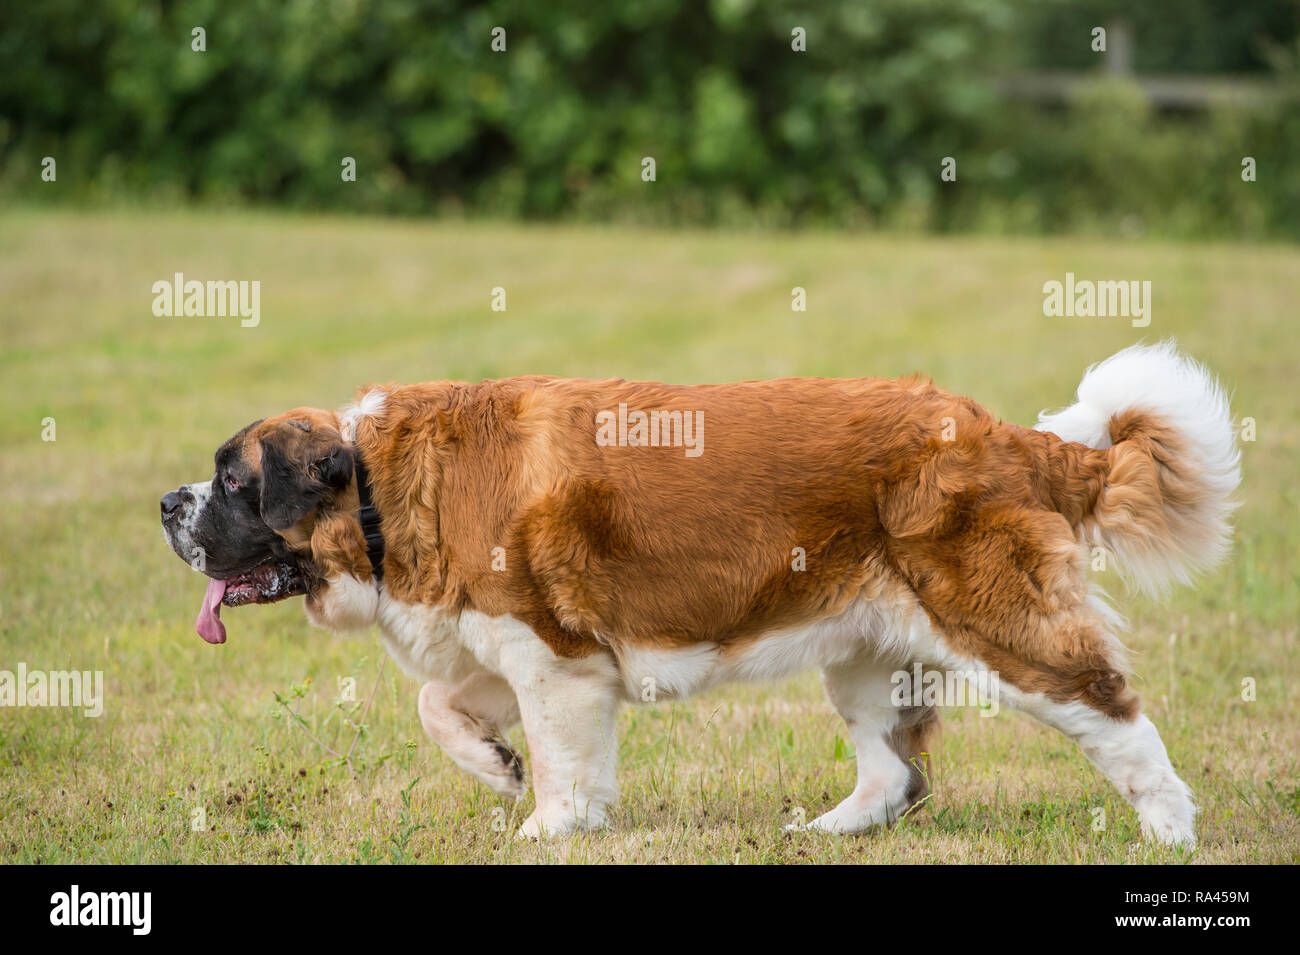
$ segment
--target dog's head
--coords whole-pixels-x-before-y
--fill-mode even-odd
[[[198,633],[211,644],[225,642],[225,628],[219,618],[219,607],[272,602],[296,595],[309,594],[320,578],[311,556],[310,540],[317,517],[326,509],[345,506],[349,495],[355,498],[353,449],[342,437],[337,416],[330,412],[304,408],[251,424],[222,445],[215,454],[215,471],[211,480],[182,486],[161,499],[161,517],[166,540],[177,554],[210,578],[197,621]]]

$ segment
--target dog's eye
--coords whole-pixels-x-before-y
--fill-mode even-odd
[[[224,479],[225,485],[228,490],[232,492],[238,491],[242,486],[240,482],[228,474]]]

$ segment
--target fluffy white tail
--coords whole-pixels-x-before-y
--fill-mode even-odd
[[[1109,473],[1092,511],[1079,528],[1111,553],[1121,574],[1146,592],[1160,593],[1172,582],[1189,583],[1195,573],[1216,565],[1227,552],[1231,533],[1230,517],[1237,504],[1231,498],[1240,481],[1239,454],[1227,396],[1205,367],[1178,352],[1172,340],[1151,346],[1134,345],[1089,368],[1077,390],[1078,403],[1055,413],[1041,413],[1036,428],[1097,449],[1109,449]]]

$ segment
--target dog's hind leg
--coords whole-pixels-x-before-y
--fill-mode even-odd
[[[899,668],[864,653],[847,662],[826,667],[822,674],[829,698],[846,723],[848,733],[856,751],[857,779],[854,791],[836,807],[808,824],[809,829],[832,832],[851,832],[896,820],[928,793],[928,751],[925,746],[928,733],[937,723],[936,710],[928,706],[896,706],[892,698],[894,687],[892,675]]]
[[[935,662],[949,669],[969,666],[990,678],[996,703],[1025,712],[1076,741],[1084,753],[1137,810],[1144,832],[1165,844],[1194,846],[1194,809],[1189,790],[1175,772],[1154,724],[1140,712],[1138,697],[1126,684],[1122,647],[1111,631],[1110,615],[1099,602],[1090,600],[1042,621],[1031,639],[1022,639],[1018,645],[974,640],[967,642],[979,659],[962,662],[955,653]]]
[[[1186,786],[1175,774],[1155,726],[1139,712],[1138,698],[1127,685],[1124,648],[1115,634],[1123,622],[1087,585],[1084,553],[1063,517],[999,504],[973,512],[957,535],[926,548],[899,546],[900,559],[925,611],[913,614],[909,653],[928,666],[986,677],[995,688],[996,702],[1024,711],[1071,737],[1138,811],[1144,830],[1166,844],[1192,844],[1194,809]]]
[[[504,679],[486,672],[477,672],[456,684],[427,682],[420,691],[418,706],[422,723],[427,733],[458,766],[502,795],[521,797],[527,789],[523,777],[521,757],[504,740],[502,732],[519,721],[519,707],[513,692]]]
[[[1174,771],[1158,731],[1148,717],[1135,710],[1129,715],[1104,713],[1082,700],[1057,702],[1042,694],[1026,693],[1004,683],[999,691],[1001,701],[1027,713],[1075,740],[1088,758],[1136,809],[1145,834],[1167,845],[1195,846],[1194,818],[1195,810],[1189,789]]]

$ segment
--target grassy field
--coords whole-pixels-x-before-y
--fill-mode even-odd
[[[1296,663],[1300,340],[1300,252],[1295,249],[880,236],[680,233],[203,214],[18,213],[0,213],[0,448],[0,668],[103,670],[107,703],[100,719],[62,708],[0,708],[0,860],[15,862],[1148,862],[1295,862],[1300,856],[1300,671]],[[496,377],[524,373],[709,381],[788,375],[891,376],[919,370],[1018,423],[1069,400],[1085,366],[1133,341],[1173,335],[1233,387],[1235,414],[1255,419],[1255,441],[1242,443],[1245,473],[1236,549],[1225,568],[1162,604],[1126,596],[1139,691],[1201,807],[1199,851],[1187,856],[1139,843],[1136,816],[1067,739],[1017,715],[946,709],[929,805],[890,829],[846,838],[780,831],[802,809],[810,819],[851,791],[853,755],[813,673],[774,687],[732,687],[685,703],[623,710],[621,800],[610,830],[540,847],[510,837],[533,803],[509,804],[459,772],[422,733],[415,710],[417,686],[383,660],[377,635],[343,639],[309,628],[298,601],[225,612],[230,642],[208,647],[193,631],[203,583],[163,544],[156,503],[164,491],[210,475],[212,450],[247,421],[302,404],[337,407],[365,380]],[[1139,330],[1123,319],[1044,318],[1041,286],[1070,270],[1080,278],[1151,280],[1152,324]],[[154,318],[151,284],[178,271],[191,278],[260,280],[262,322],[252,329],[231,318]],[[365,722],[350,774],[324,747],[346,752],[356,735],[348,720]],[[357,703],[336,704],[340,677],[356,680]],[[791,287],[807,288],[808,312],[791,312]],[[493,287],[507,289],[507,312],[488,308]],[[57,441],[42,441],[44,418],[55,418]],[[1242,700],[1244,679],[1254,680],[1256,700]]]

